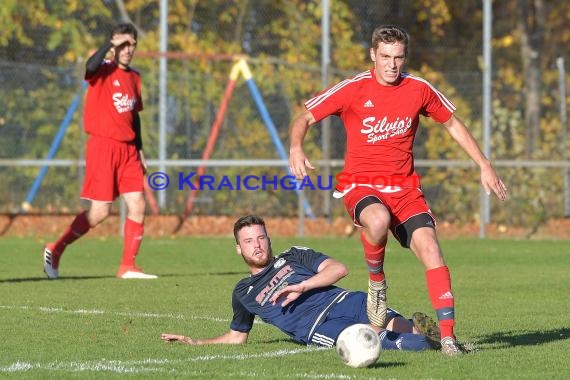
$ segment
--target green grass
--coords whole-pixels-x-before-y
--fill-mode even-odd
[[[332,350],[317,350],[296,344],[272,326],[257,322],[246,346],[191,346],[161,342],[161,332],[179,333],[195,337],[213,336],[226,332],[232,315],[230,300],[233,285],[248,273],[230,238],[183,238],[172,239],[145,239],[138,263],[149,272],[161,275],[154,281],[120,280],[113,278],[120,259],[121,243],[119,239],[84,238],[69,248],[62,260],[59,281],[48,281],[42,274],[40,252],[43,241],[38,239],[0,238],[0,306],[1,334],[0,377],[47,378],[120,378],[297,379],[430,379],[567,378],[570,347],[570,310],[568,305],[570,286],[570,254],[568,241],[453,240],[441,242],[451,270],[456,301],[457,333],[461,340],[476,343],[480,351],[463,357],[447,358],[436,352],[417,353],[385,351],[374,368],[352,369],[343,365]],[[385,265],[389,286],[389,304],[407,316],[420,309],[433,315],[427,296],[423,270],[413,255],[390,241]],[[366,275],[359,241],[355,238],[290,239],[276,238],[273,242],[274,250],[279,251],[293,244],[314,247],[346,263],[352,273],[340,283],[350,289],[366,289]]]

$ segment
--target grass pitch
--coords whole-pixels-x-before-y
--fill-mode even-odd
[[[123,378],[294,379],[481,379],[512,378],[520,379],[569,378],[570,310],[568,305],[570,286],[570,245],[568,241],[453,240],[441,242],[451,271],[456,301],[457,331],[459,339],[477,344],[479,352],[456,358],[448,358],[435,351],[419,353],[384,351],[374,367],[354,370],[342,364],[333,350],[317,349],[296,344],[275,328],[260,322],[255,325],[245,346],[192,346],[161,342],[161,332],[178,333],[194,337],[219,335],[227,331],[232,315],[230,299],[234,283],[247,275],[243,262],[235,252],[232,238],[181,237],[174,239],[145,239],[138,262],[146,271],[161,276],[156,280],[117,280],[114,276],[120,260],[121,242],[118,238],[100,239],[86,237],[70,247],[62,259],[59,280],[51,281],[43,276],[40,251],[44,241],[40,239],[0,238],[0,312],[2,337],[0,361],[0,377],[31,378]],[[385,266],[389,287],[389,305],[408,317],[415,311],[424,311],[434,316],[427,295],[423,270],[411,252],[390,241]],[[352,273],[339,284],[352,290],[366,290],[367,278],[359,241],[354,238],[312,238],[292,239],[274,238],[273,247],[277,253],[293,244],[310,246],[346,263]]]

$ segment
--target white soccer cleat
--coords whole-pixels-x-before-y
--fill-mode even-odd
[[[44,272],[50,280],[59,278],[58,269],[53,267],[54,257],[53,251],[54,247],[52,243],[45,245],[43,252]]]
[[[143,272],[140,268],[134,266],[130,267],[126,267],[121,265],[117,274],[116,278],[127,279],[155,279],[159,277],[157,275],[147,274]]]
[[[449,356],[459,356],[463,354],[462,350],[461,349],[455,340],[450,337],[447,337],[441,340],[441,351],[444,355]]]
[[[118,278],[125,279],[154,279],[158,278],[158,275],[146,274],[142,272],[132,271],[128,271],[124,273]]]
[[[379,282],[369,280],[369,284],[367,300],[367,314],[371,324],[379,327],[384,328],[386,324],[387,312],[386,279]]]

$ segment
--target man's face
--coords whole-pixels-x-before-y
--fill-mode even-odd
[[[114,35],[114,39],[117,38],[122,38],[126,41],[118,46],[114,48],[115,61],[120,67],[125,68],[129,66],[133,58],[136,47],[136,42],[133,35],[129,34],[118,34]]]
[[[257,225],[253,225],[242,228],[238,233],[238,243],[236,247],[237,253],[242,256],[244,260],[254,274],[258,272],[269,264],[272,258],[272,252],[270,240],[263,226]]]
[[[375,74],[377,81],[381,84],[386,86],[397,85],[400,80],[400,75],[403,69],[406,57],[405,54],[405,46],[401,43],[398,42],[389,44],[380,42],[376,50],[370,48],[370,55],[375,67]]]

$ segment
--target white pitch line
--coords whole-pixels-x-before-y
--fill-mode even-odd
[[[288,372],[286,374],[282,372],[279,376],[284,379],[290,378],[295,379],[342,379],[340,380],[353,379],[355,376],[340,374],[330,374],[308,373],[302,373]],[[255,378],[263,378],[265,374],[264,373],[248,372],[242,372],[244,371],[236,373],[226,372],[223,374],[225,378],[231,378],[235,377],[240,378],[246,377]]]
[[[353,377],[348,375],[334,374],[326,374],[306,373],[300,373],[296,374],[291,374],[286,377],[298,379],[302,378],[311,379],[352,379]]]
[[[282,356],[301,354],[325,349],[313,346],[290,350],[280,350],[256,354],[239,354],[209,355],[193,357],[183,360],[157,359],[148,359],[137,361],[106,360],[79,362],[60,362],[38,363],[31,363],[19,361],[4,367],[0,367],[0,373],[8,373],[25,372],[35,370],[54,371],[77,372],[89,371],[98,372],[130,373],[151,372],[177,372],[176,370],[157,367],[155,365],[165,365],[182,364],[188,362],[208,361],[217,360],[247,360],[263,358],[284,357]]]
[[[62,308],[46,307],[39,306],[38,307],[11,305],[0,305],[0,309],[11,310],[25,310],[38,311],[48,313],[55,313],[78,314],[83,315],[87,314],[96,315],[109,315],[129,317],[156,318],[161,318],[183,320],[206,320],[216,322],[230,323],[229,319],[214,317],[207,317],[193,316],[187,317],[180,314],[166,314],[146,312],[112,312],[94,309],[89,309],[67,310]]]
[[[163,368],[158,368],[154,367],[144,368],[128,366],[118,361],[109,361],[103,360],[101,361],[79,362],[61,362],[39,363],[30,363],[19,361],[8,366],[4,367],[0,367],[0,373],[10,373],[25,372],[35,370],[54,371],[77,372],[86,372],[84,371],[99,372],[128,373],[155,372],[167,372],[167,370]]]
[[[258,354],[243,354],[221,355],[212,355],[200,356],[188,359],[187,361],[200,361],[223,360],[244,360],[260,358],[266,358],[279,357],[287,355],[292,355],[300,353],[304,353],[327,349],[328,348],[313,346],[309,346],[301,348],[290,350],[280,350],[269,352],[262,353]]]
[[[232,354],[206,355],[188,358],[184,360],[156,359],[149,358],[139,361],[125,361],[103,359],[98,361],[33,363],[18,361],[7,366],[0,367],[0,373],[8,373],[25,372],[33,370],[76,372],[88,371],[99,372],[128,373],[153,372],[178,372],[175,370],[162,368],[155,365],[175,364],[189,362],[201,362],[219,360],[247,360],[261,358],[269,358],[286,356],[326,349],[322,347],[311,346],[290,350],[280,350],[256,354]],[[204,320],[227,323],[231,320],[214,317],[203,317],[193,316],[187,317],[183,315],[142,312],[112,312],[95,309],[66,310],[62,308],[36,306],[0,305],[0,310],[12,310],[35,311],[47,313],[61,313],[82,315],[86,314],[97,315],[108,315],[134,317],[161,318],[184,320]],[[332,378],[327,375],[317,375],[303,374],[303,377],[312,378]],[[264,323],[255,319],[254,323]]]

